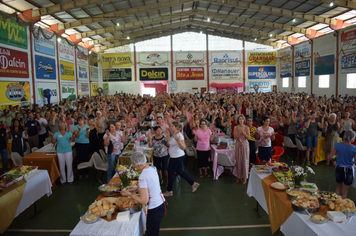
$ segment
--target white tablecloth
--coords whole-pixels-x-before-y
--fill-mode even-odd
[[[49,144],[48,144],[37,150],[34,152],[56,152],[56,151],[53,144],[51,143]]]
[[[331,236],[340,235],[347,236],[356,235],[356,216],[352,217],[348,221],[341,224],[330,221],[326,223],[321,225],[311,222],[308,216],[304,214],[293,212],[280,228],[281,232],[285,235],[290,236],[316,236],[320,235],[325,236]],[[268,213],[267,207],[261,180],[271,174],[258,174],[253,170],[251,170],[247,191],[248,196],[253,196],[258,202],[264,210]]]
[[[52,185],[47,170],[37,170],[25,178],[27,182],[23,192],[23,194],[18,206],[15,216],[16,217],[22,212],[29,207],[35,202],[39,199],[46,194],[49,196],[53,193],[51,189]]]
[[[102,219],[92,224],[87,224],[82,221],[79,222],[70,234],[70,236],[143,236],[145,229],[145,213],[143,211],[131,214],[130,220],[125,222],[119,222],[115,220],[108,222],[106,220]]]

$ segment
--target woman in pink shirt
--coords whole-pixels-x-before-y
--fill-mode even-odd
[[[197,148],[196,146],[197,152],[197,158],[200,175],[200,177],[203,177],[203,169],[205,169],[205,176],[210,177],[210,176],[207,171],[208,162],[208,158],[210,153],[210,142],[214,137],[211,131],[208,127],[206,121],[203,119],[201,119],[199,124],[200,128],[196,130],[193,130],[194,137],[194,141],[197,142]]]

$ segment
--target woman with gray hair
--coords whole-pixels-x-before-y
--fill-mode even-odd
[[[351,143],[355,140],[355,132],[351,131],[346,131],[344,135],[343,143],[336,143],[334,148],[331,152],[327,158],[329,162],[335,154],[337,155],[336,164],[335,174],[335,178],[337,183],[336,194],[342,195],[343,198],[347,198],[349,188],[353,181],[353,164],[356,164],[356,146]]]
[[[326,154],[327,157],[332,150],[333,150],[335,144],[339,142],[339,135],[341,132],[342,128],[338,122],[336,121],[337,116],[335,113],[331,113],[328,117],[327,121],[324,122],[323,131],[325,133],[325,137],[324,150]],[[329,165],[329,161],[327,159],[326,164],[327,165]]]
[[[147,217],[146,224],[147,236],[158,236],[159,234],[160,224],[163,217],[166,213],[166,204],[160,187],[159,178],[156,169],[152,167],[147,166],[146,163],[147,159],[146,159],[145,155],[139,152],[134,152],[131,157],[132,166],[141,172],[139,179],[139,191],[140,195],[136,196],[136,195],[128,191],[123,191],[120,193],[124,196],[129,196],[141,204],[147,205]]]

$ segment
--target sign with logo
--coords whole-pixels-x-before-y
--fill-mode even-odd
[[[309,76],[310,74],[310,60],[303,60],[305,61],[301,61],[295,62],[295,76]]]
[[[102,68],[109,68],[126,67],[130,67],[131,65],[131,54],[129,53],[125,53],[127,54],[103,54],[101,57],[101,62]]]
[[[276,52],[249,52],[248,55],[248,65],[275,65],[276,63]]]
[[[61,80],[75,80],[74,68],[74,64],[72,63],[67,62],[63,61],[60,61],[60,66]]]
[[[212,67],[211,70],[211,75],[213,80],[234,80],[241,81],[242,77],[241,75],[242,71],[241,66],[236,66],[234,67]]]
[[[76,87],[74,82],[63,82],[65,83],[61,83],[61,94],[62,100],[68,100],[66,99],[72,100],[70,101],[76,100]]]
[[[296,44],[295,47],[295,55],[296,57],[305,56],[310,56],[311,54],[311,45],[308,41],[307,43]]]
[[[37,103],[42,104],[48,104],[48,96],[50,101],[51,104],[56,103],[58,103],[59,99],[59,92],[57,89],[57,83],[53,82],[39,82],[37,83],[36,84],[36,99]]]
[[[164,52],[163,52],[155,53],[139,53],[138,56],[139,62],[145,66],[159,66],[168,65],[168,53]]]
[[[98,81],[99,79],[99,75],[98,68],[93,66],[90,66],[90,77],[91,81]]]
[[[45,57],[37,55],[35,55],[35,64],[36,78],[39,79],[51,79],[55,80],[57,76],[56,69],[56,63],[55,59]]]
[[[354,29],[350,31],[343,31],[341,35],[341,42],[344,43],[348,41],[354,41],[352,40],[356,39],[356,29]]]
[[[89,96],[90,94],[90,90],[89,83],[78,83],[79,96],[82,97]]]
[[[345,74],[348,73],[356,72],[356,50],[355,52],[351,52],[346,55],[346,57],[343,53],[341,56],[341,73]]]
[[[77,63],[79,64],[86,65],[87,67],[88,63],[88,50],[86,48],[78,47],[77,46],[76,51]]]
[[[158,80],[168,80],[169,75],[168,74],[168,68],[140,68],[139,72],[140,74],[140,79],[141,81]]]
[[[0,77],[8,77],[25,78],[29,78],[28,59],[28,55],[27,53],[14,50],[1,47],[0,48]]]
[[[98,96],[99,95],[97,91],[98,87],[99,89],[99,84],[97,83],[91,83],[91,96]]]
[[[58,43],[58,48],[59,56],[62,60],[63,59],[71,61],[74,61],[74,46],[69,45],[64,43]]]
[[[177,88],[177,82],[175,81],[170,81],[168,82],[169,88],[171,91],[175,91]]]
[[[17,105],[19,104],[26,105],[30,104],[31,100],[31,96],[30,89],[31,91],[30,83],[28,82],[0,82],[0,104],[3,105]]]
[[[103,80],[106,81],[131,81],[132,79],[132,77],[131,68],[122,68],[118,69],[103,69]]]
[[[27,49],[27,27],[19,24],[17,20],[0,13],[0,43],[4,43],[5,44],[22,48]]]
[[[212,53],[212,62],[215,64],[235,64],[242,61],[241,54],[240,52],[216,52]]]
[[[91,52],[89,55],[89,62],[90,66],[98,67],[98,54],[92,51]]]
[[[282,62],[291,62],[292,60],[292,49],[289,47],[278,51],[281,63]]]
[[[255,92],[254,86],[257,84],[259,86],[259,90],[257,91],[265,92],[269,92],[273,91],[271,89],[271,82],[269,81],[249,81],[248,84],[248,88],[249,92]]]
[[[275,79],[276,77],[276,67],[274,66],[264,66],[262,67],[248,67],[248,79]]]
[[[292,75],[292,64],[288,63],[286,64],[281,64],[280,67],[280,76],[281,78],[286,77],[291,77]]]
[[[334,74],[335,70],[334,71],[335,63],[334,61],[335,57],[332,53],[332,55],[323,56],[321,57],[317,57],[315,61],[315,75],[329,75]]]
[[[85,65],[79,65],[77,66],[78,70],[78,75],[79,79],[86,79],[87,81],[88,77],[88,67],[87,65],[83,66]]]
[[[38,38],[34,38],[34,50],[37,52],[53,56],[55,56],[55,49],[56,37],[52,37],[51,39],[47,39],[43,36],[41,32],[38,33]]]
[[[204,53],[202,52],[177,52],[175,55],[175,64],[191,64],[204,64]]]
[[[177,67],[176,70],[176,80],[204,80],[204,67]]]
[[[354,28],[353,30],[347,31],[343,31],[341,34],[341,44],[342,42],[341,48],[343,48],[343,53],[341,53],[341,58],[340,62],[341,64],[341,68],[340,72],[344,74],[349,73],[355,73],[356,71],[356,31]]]

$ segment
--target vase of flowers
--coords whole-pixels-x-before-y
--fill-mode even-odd
[[[133,168],[132,166],[120,165],[119,165],[116,170],[116,171],[120,178],[122,183],[122,185],[124,188],[128,186],[131,180],[137,180],[139,177],[140,173]]]
[[[311,168],[308,166],[304,167],[295,165],[291,167],[291,172],[294,184],[294,188],[300,188],[301,186],[301,182],[305,180],[307,176],[307,172],[312,173],[310,174],[315,174],[315,173],[312,168]]]

